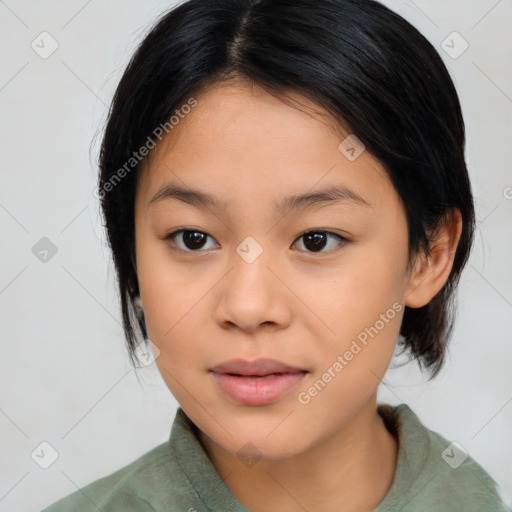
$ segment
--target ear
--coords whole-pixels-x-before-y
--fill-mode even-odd
[[[404,304],[411,308],[419,308],[428,304],[444,285],[449,277],[462,230],[462,217],[460,211],[455,207],[446,212],[434,234],[430,234],[430,255],[424,254],[418,254],[405,291]]]

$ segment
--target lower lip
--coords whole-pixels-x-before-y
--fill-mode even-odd
[[[237,376],[212,372],[220,388],[225,394],[238,403],[247,405],[256,406],[269,404],[276,401],[293,388],[304,378],[306,372],[275,374],[268,376]]]

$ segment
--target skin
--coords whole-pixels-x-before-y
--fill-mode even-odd
[[[320,108],[299,95],[288,94],[295,107],[257,87],[240,81],[214,85],[193,96],[199,103],[150,154],[138,176],[135,210],[137,273],[149,337],[161,352],[155,362],[172,394],[200,431],[200,441],[231,492],[251,511],[370,511],[384,498],[391,485],[396,468],[397,442],[376,411],[376,390],[392,359],[405,306],[422,307],[441,289],[449,275],[462,226],[457,209],[439,232],[428,263],[426,255],[417,255],[412,270],[408,265],[408,232],[404,208],[382,165],[366,150],[352,162],[337,148],[347,134]],[[237,404],[221,392],[208,369],[235,357],[251,360],[265,356],[308,371],[300,385],[274,403],[260,407]],[[396,303],[402,308],[306,405],[297,400],[300,392],[306,392],[351,345],[364,328],[371,326]],[[330,185],[346,186],[364,198],[370,207],[347,201],[317,205],[290,213],[274,210],[274,202],[288,195],[316,191]],[[201,208],[173,198],[149,203],[158,191],[170,183],[204,191],[227,203],[226,209]],[[167,241],[167,234],[186,228],[208,234],[203,248],[188,249],[181,234]],[[329,235],[321,252],[315,252],[301,235],[310,228],[347,238],[348,242]],[[247,263],[235,250],[250,235],[264,251],[253,263]],[[247,466],[236,453],[249,443],[257,448],[255,465]]]

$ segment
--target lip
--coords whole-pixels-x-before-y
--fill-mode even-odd
[[[216,366],[210,370],[216,373],[241,375],[246,376],[263,376],[278,373],[292,373],[305,372],[306,370],[301,368],[290,366],[276,360],[265,358],[261,358],[253,361],[249,361],[241,359],[236,359],[230,360]]]
[[[267,405],[278,400],[296,386],[308,372],[304,369],[288,365],[276,360],[262,358],[252,361],[237,359],[224,362],[210,370],[221,391],[237,403],[254,406]]]

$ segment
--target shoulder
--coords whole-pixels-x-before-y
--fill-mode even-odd
[[[157,446],[126,466],[77,490],[53,504],[41,512],[207,512],[212,506],[220,510],[233,510],[247,511],[229,491],[204,450],[197,437],[197,428],[180,407],[178,408],[168,441]]]
[[[180,493],[186,502],[186,495],[190,498],[189,489],[189,483],[175,462],[168,441],[154,448],[126,466],[77,490],[71,494],[61,499],[41,512],[96,512],[100,510],[104,512],[126,512],[130,511],[145,512],[154,512],[158,510],[158,504],[163,500],[168,500],[169,496],[173,498],[172,504],[178,508],[166,508],[171,512],[175,510],[185,510],[180,503]]]
[[[450,441],[438,433],[423,425],[416,414],[405,403],[395,407],[384,405],[380,410],[382,415],[387,417],[386,424],[394,426],[399,435],[399,448],[397,468],[389,497],[389,502],[409,510],[428,510],[432,512],[442,511],[447,512],[463,510],[467,512],[506,512],[507,509],[500,498],[497,484],[481,465],[477,463],[459,443]]]
[[[167,443],[163,443],[140,457],[131,463],[112,473],[91,483],[56,502],[42,512],[62,512],[98,510],[101,506],[102,510],[110,510],[109,506],[116,501],[128,502],[127,504],[136,504],[141,507],[140,511],[153,510],[150,505],[146,507],[138,495],[139,484],[143,481],[150,483],[147,479],[148,474],[153,472],[163,465],[165,466],[168,462]]]

